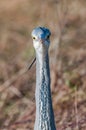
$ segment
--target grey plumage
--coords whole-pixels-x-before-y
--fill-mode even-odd
[[[51,33],[50,33],[49,29],[48,29],[44,27],[39,27],[35,28],[32,32],[33,43],[36,53],[36,90],[35,94],[36,102],[36,116],[34,130],[56,130],[54,118],[54,116],[52,104],[51,92],[50,85],[50,74],[49,63],[48,50],[50,43],[50,37]]]

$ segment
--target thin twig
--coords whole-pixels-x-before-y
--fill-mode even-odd
[[[13,82],[17,80],[17,79],[23,75],[29,70],[30,70],[32,66],[36,60],[36,58],[34,58],[30,65],[20,70],[16,75],[12,76],[13,77],[9,79],[3,83],[0,87],[0,92],[2,92],[12,85]]]
[[[32,66],[36,60],[36,57],[35,57],[27,69],[28,70],[30,70]]]
[[[0,92],[2,92],[6,90],[7,88],[11,86],[13,82],[17,80],[17,79],[23,75],[29,70],[30,70],[32,66],[36,60],[36,58],[34,58],[29,66],[26,67],[20,70],[16,75],[12,76],[12,78],[7,80],[8,81],[6,81],[1,85],[0,86]],[[79,64],[83,63],[83,59],[81,62],[80,60],[77,64],[76,62],[76,66],[68,66],[70,67],[66,69],[70,70],[76,69]],[[85,73],[80,75],[80,78],[84,78],[82,77],[86,76],[86,71]],[[63,69],[63,73],[67,70],[65,69],[64,71]]]
[[[79,130],[79,125],[78,112],[78,107],[77,109],[78,99],[77,90],[77,86],[75,86],[75,99],[74,103],[75,113],[76,125],[76,129]]]

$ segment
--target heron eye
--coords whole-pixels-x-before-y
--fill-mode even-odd
[[[37,38],[33,37],[31,38],[34,40]]]
[[[48,35],[46,39],[49,39],[50,37],[50,35]]]

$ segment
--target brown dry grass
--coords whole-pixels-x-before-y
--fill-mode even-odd
[[[52,43],[50,49],[50,54],[51,76],[51,83],[53,102],[57,130],[86,130],[86,14],[86,0],[74,0],[76,1],[68,0],[63,0],[59,1],[53,0],[42,1],[38,0],[37,1],[29,0],[1,0],[0,3],[0,130],[32,130],[34,126],[35,114],[35,102],[34,98],[35,88],[35,66],[28,72],[20,76],[20,72],[25,68],[28,63],[28,58],[30,63],[33,56],[35,55],[30,34],[32,29],[36,26],[45,26],[49,27],[52,33],[51,40]],[[60,48],[58,48],[57,42],[60,42]],[[13,77],[14,76],[16,80],[14,80],[10,83]],[[59,57],[57,51],[57,50],[59,50]],[[61,66],[59,69],[59,63]]]

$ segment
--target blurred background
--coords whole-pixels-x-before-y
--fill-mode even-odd
[[[32,44],[31,33],[32,29],[38,26],[43,26],[48,27],[51,31],[52,35],[51,36],[51,44],[49,53],[50,55],[51,82],[51,85],[53,104],[56,124],[57,130],[86,130],[86,0],[35,0],[37,1],[31,0],[0,0],[0,130],[33,130],[35,117],[35,74],[35,63],[32,68],[28,72],[27,68],[30,63],[35,55],[35,52]]]

